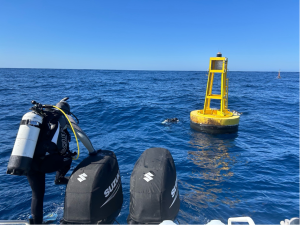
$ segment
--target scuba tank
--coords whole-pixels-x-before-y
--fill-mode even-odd
[[[43,105],[32,100],[33,107],[31,108],[32,112],[29,112],[24,115],[21,121],[20,126],[10,159],[8,165],[7,170],[7,174],[18,175],[27,175],[31,167],[32,160],[34,155],[41,157],[50,152],[52,148],[55,143],[50,146],[52,140],[46,143],[49,140],[45,140],[45,132],[51,134],[47,128],[51,129],[48,124],[46,120],[52,119],[49,116],[54,113],[50,111],[55,108],[61,112],[69,122],[77,142],[78,150],[78,154],[76,160],[79,156],[79,147],[77,138],[72,125],[67,116],[60,107],[49,105]],[[41,142],[41,141],[45,142],[43,144],[49,144],[46,146],[41,146]],[[63,104],[60,106],[69,106],[67,103]],[[69,110],[65,109],[69,114],[70,106],[68,109]],[[69,98],[67,97],[63,99],[65,101]],[[54,145],[54,150],[56,147]]]
[[[8,165],[7,170],[7,174],[18,175],[27,175],[31,167],[31,163],[34,155],[35,150],[43,120],[42,109],[42,105],[33,101],[31,102],[36,105],[31,108],[32,111],[25,114],[22,118],[14,146],[12,152]]]
[[[57,143],[53,142],[53,140],[47,140],[48,136],[52,134],[51,132],[52,128],[55,129],[55,124],[52,124],[49,128],[49,120],[55,117],[57,120],[57,114],[52,110],[57,110],[61,112],[64,116],[68,122],[74,134],[77,143],[78,151],[77,157],[72,159],[77,160],[79,156],[79,146],[76,133],[75,132],[72,124],[67,116],[64,111],[68,114],[72,114],[77,120],[79,124],[79,122],[77,118],[74,114],[70,112],[70,107],[66,100],[70,99],[66,97],[61,100],[56,106],[50,105],[43,105],[34,101],[30,102],[35,105],[29,109],[33,111],[26,113],[23,117],[21,121],[20,126],[12,153],[9,160],[6,173],[9,174],[22,176],[23,175],[27,175],[31,168],[32,161],[34,156],[42,157],[46,154],[57,148]],[[88,141],[90,154],[93,154],[93,150],[92,145]],[[80,130],[82,136],[84,136],[83,140],[88,140],[88,138],[83,135],[83,131]]]

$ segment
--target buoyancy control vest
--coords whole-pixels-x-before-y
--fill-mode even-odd
[[[48,154],[56,154],[58,153],[62,155],[69,151],[69,144],[71,137],[67,129],[67,122],[65,118],[59,111],[55,110],[44,111],[45,116],[44,117],[42,125],[37,143],[35,152],[34,157],[42,157]]]

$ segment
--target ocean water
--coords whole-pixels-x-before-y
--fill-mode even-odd
[[[279,224],[281,220],[299,216],[299,73],[281,73],[282,79],[276,79],[277,72],[228,72],[229,84],[229,109],[242,113],[237,134],[228,134],[212,135],[191,130],[189,115],[190,111],[203,108],[207,78],[207,72],[149,71],[78,70],[40,69],[0,69],[0,122],[1,126],[0,133],[1,140],[0,159],[0,220],[26,219],[30,213],[31,190],[26,177],[6,175],[6,169],[21,119],[31,106],[31,99],[44,104],[55,104],[64,97],[68,96],[72,111],[79,119],[81,128],[87,133],[96,149],[112,150],[116,154],[120,168],[124,198],[123,206],[117,221],[124,224],[129,212],[130,195],[129,191],[130,177],[135,163],[143,151],[151,147],[162,147],[170,150],[176,165],[181,205],[176,223],[203,224],[216,218],[227,224],[228,217],[250,216],[256,224]],[[44,213],[57,212],[59,217],[56,223],[63,217],[65,186],[55,186],[54,173],[46,175],[46,191],[44,201]],[[80,142],[81,153],[78,161],[73,161],[71,170],[83,159],[87,156],[87,151]],[[176,117],[180,120],[177,124],[163,125],[162,120]],[[70,145],[73,150],[77,149],[74,137]],[[217,89],[218,81],[213,90]]]

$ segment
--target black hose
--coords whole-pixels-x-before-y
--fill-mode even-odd
[[[77,122],[77,124],[79,124],[79,120],[71,111],[70,114],[71,114],[76,118]]]

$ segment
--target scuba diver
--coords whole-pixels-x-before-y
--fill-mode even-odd
[[[43,220],[43,202],[45,191],[45,177],[46,173],[51,173],[56,172],[55,180],[55,184],[67,184],[69,179],[65,176],[71,167],[72,157],[77,156],[76,152],[71,152],[69,148],[69,143],[71,140],[71,136],[67,129],[68,128],[75,130],[76,135],[88,150],[90,155],[96,154],[96,152],[87,136],[78,125],[79,121],[75,115],[71,113],[69,104],[67,103],[68,97],[66,97],[56,104],[56,106],[43,105],[34,101],[31,102],[36,105],[30,109],[34,112],[26,113],[36,117],[40,115],[42,123],[40,124],[31,119],[24,119],[25,115],[23,117],[20,125],[29,125],[31,130],[33,126],[41,128],[38,134],[35,150],[33,146],[33,154],[28,171],[21,174],[20,170],[12,165],[21,160],[13,160],[13,157],[20,157],[20,148],[23,148],[23,152],[28,152],[23,156],[28,155],[30,146],[26,144],[23,144],[27,146],[19,146],[16,141],[8,167],[7,173],[15,175],[26,175],[32,190],[31,213],[30,224],[42,224]],[[29,158],[21,156],[24,166],[26,162],[23,161]],[[77,124],[70,115],[71,114],[77,119],[78,123]],[[20,127],[18,134],[23,132]],[[79,155],[79,145],[78,147],[78,157]]]
[[[170,118],[172,119],[168,118],[162,122],[162,124],[171,123],[175,123],[179,122],[179,119],[177,118]]]

